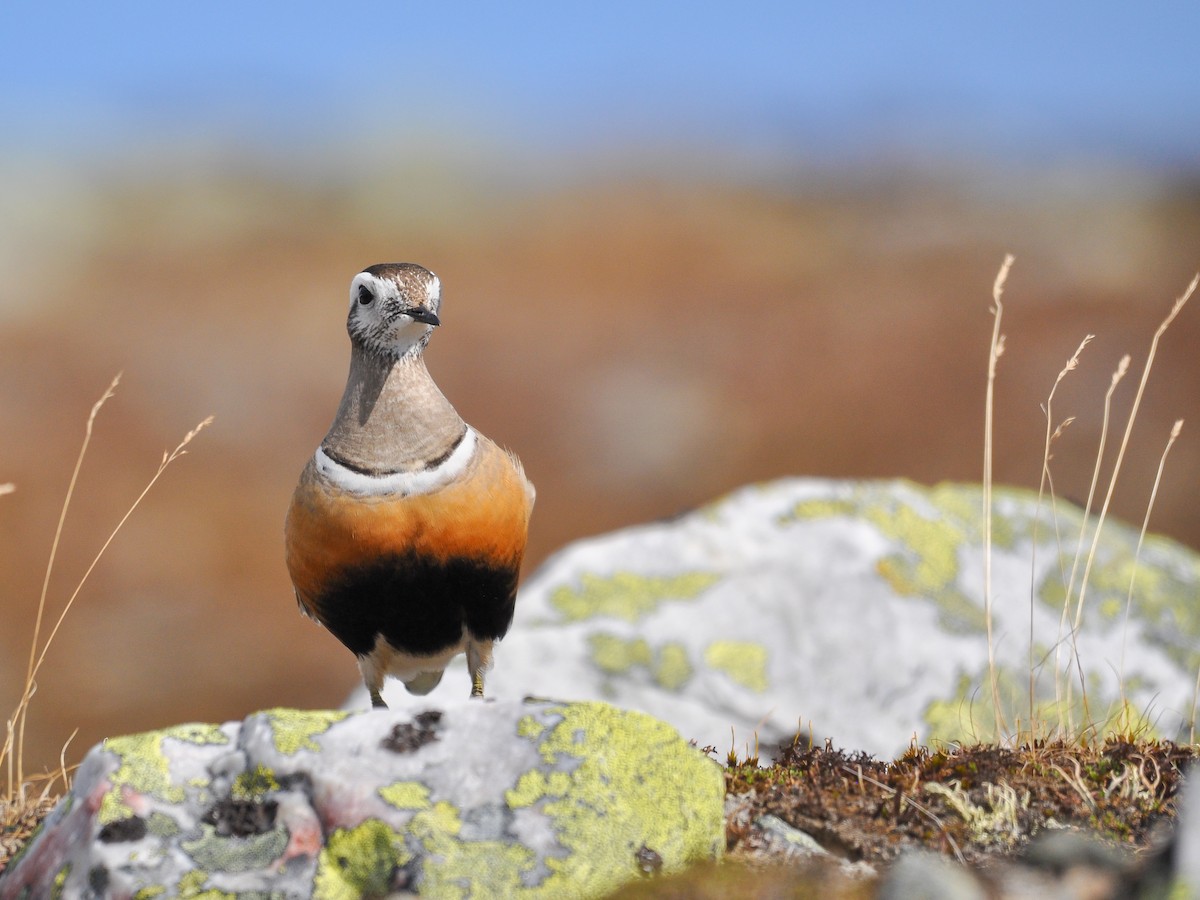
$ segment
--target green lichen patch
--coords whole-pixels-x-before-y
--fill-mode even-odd
[[[589,635],[588,640],[592,662],[601,670],[610,675],[627,673],[636,668],[649,668],[652,658],[649,643],[644,639],[625,639],[606,633],[598,632]]]
[[[646,670],[657,685],[668,691],[678,691],[691,679],[693,668],[684,645],[677,642],[666,642],[655,649],[645,638],[624,638],[601,632],[590,634],[588,640],[592,662],[602,671],[609,675],[624,675],[639,669]]]
[[[651,614],[666,602],[684,602],[694,600],[721,577],[717,573],[693,572],[672,576],[649,576],[631,572],[619,572],[605,577],[592,574],[583,574],[579,590],[564,585],[553,591],[548,602],[561,613],[564,621],[570,622],[602,617],[609,617],[635,622]]]
[[[780,519],[782,523],[840,516],[871,523],[898,548],[877,561],[877,570],[897,595],[931,599],[937,606],[943,627],[954,633],[980,633],[986,628],[982,611],[958,588],[961,571],[957,555],[962,546],[981,540],[982,505],[978,486],[946,484],[927,489],[907,482],[865,482],[856,486],[848,496],[816,499],[798,503]],[[1013,530],[1002,523],[994,529],[993,540],[998,547],[1013,542]],[[913,492],[910,503],[901,487]]]
[[[537,740],[546,729],[546,723],[542,721],[534,715],[528,715],[521,718],[517,727],[517,734],[521,737],[530,740]]]
[[[461,840],[461,822],[459,811],[450,803],[440,802],[417,814],[408,826],[408,833],[421,847],[426,861],[420,876],[419,890],[424,895],[437,897],[462,898],[485,895],[498,897],[521,896],[527,880],[531,879],[537,861],[533,851],[521,844],[487,840]]]
[[[785,525],[805,521],[850,516],[854,515],[858,509],[858,504],[853,498],[821,498],[797,502],[777,519],[779,523]]]
[[[390,805],[400,810],[418,810],[430,807],[429,787],[419,782],[411,781],[398,781],[379,789],[380,797]]]
[[[108,739],[103,742],[103,748],[117,756],[121,763],[109,780],[112,786],[102,799],[99,817],[101,823],[106,824],[132,815],[132,811],[122,799],[122,791],[127,788],[139,793],[150,795],[171,803],[181,802],[184,798],[184,789],[172,783],[169,768],[169,761],[163,746],[165,739],[198,745],[219,745],[228,743],[228,738],[217,725],[197,724],[185,724],[156,731]]]
[[[259,800],[271,792],[279,790],[280,786],[274,775],[273,771],[267,766],[260,764],[253,770],[240,773],[236,778],[231,789],[231,795],[234,799],[245,800]]]
[[[58,871],[53,879],[50,898],[53,900],[61,900],[64,896],[65,886],[71,870],[71,864],[67,863]]]
[[[929,488],[903,481],[859,483],[847,496],[802,501],[780,519],[782,523],[837,516],[871,523],[898,547],[877,562],[877,570],[899,596],[927,598],[937,605],[942,626],[954,634],[981,634],[986,628],[983,611],[961,589],[962,572],[958,556],[962,548],[983,546],[983,493],[980,485],[945,483]],[[993,494],[992,547],[1011,550],[1023,542],[1051,542],[1055,533],[1076,533],[1083,523],[1082,511],[1069,504],[1044,499],[1039,507],[1036,493],[1021,489],[997,488]]]
[[[199,870],[194,870],[181,877],[176,886],[175,895],[183,900],[240,900],[235,894],[205,887],[209,877],[209,873]]]
[[[175,819],[164,813],[155,810],[146,818],[147,832],[159,838],[166,839],[176,836],[180,833],[180,828]]]
[[[899,550],[880,559],[876,568],[898,595],[928,598],[937,604],[942,625],[954,634],[985,631],[984,613],[964,595],[958,586],[961,575],[957,552],[967,539],[962,523],[939,517],[928,517],[907,506],[897,504],[889,507],[883,506],[873,507],[865,512],[866,519],[878,527],[882,534],[900,545]]]
[[[669,691],[680,691],[692,677],[693,668],[684,645],[677,642],[667,642],[659,648],[653,667],[653,677],[659,686]]]
[[[769,686],[767,670],[768,650],[760,644],[750,642],[723,640],[710,643],[705,649],[704,658],[708,666],[723,673],[737,684],[757,693],[765,692]]]
[[[302,750],[316,751],[320,749],[314,739],[318,735],[325,733],[332,726],[347,717],[350,713],[334,710],[302,710],[287,708],[275,708],[262,713],[268,720],[271,727],[275,749],[282,754],[290,756]]]
[[[242,872],[268,869],[273,862],[281,857],[288,843],[287,830],[279,826],[264,833],[244,836],[219,836],[212,825],[201,825],[201,835],[195,839],[181,844],[183,850],[189,855],[199,868],[222,872]]]
[[[319,855],[314,883],[313,900],[362,900],[366,898],[383,898],[390,894],[396,869],[411,858],[404,848],[401,836],[380,820],[370,819],[351,829],[337,829],[331,834]]]
[[[1102,539],[1088,579],[1083,608],[1084,621],[1097,627],[1124,628],[1127,612],[1130,622],[1145,625],[1141,640],[1156,646],[1183,670],[1195,672],[1200,667],[1200,605],[1194,601],[1200,590],[1200,556],[1166,539],[1148,536],[1139,556],[1135,557],[1136,535],[1127,535],[1125,541],[1110,535]],[[1071,572],[1075,556],[1064,554],[1038,587],[1037,596],[1050,610],[1061,611],[1066,599],[1066,588],[1059,571]],[[1085,563],[1081,560],[1072,593],[1072,617],[1079,599]]]
[[[538,895],[591,894],[615,888],[638,876],[637,853],[645,846],[661,856],[666,870],[677,869],[689,862],[718,856],[724,843],[723,786],[716,765],[685,744],[671,727],[641,713],[619,710],[602,703],[579,703],[547,711],[562,718],[540,740],[539,752],[549,769],[526,772],[505,796],[510,807],[517,809],[538,805],[550,818],[565,853],[545,861],[552,875],[538,887]]]

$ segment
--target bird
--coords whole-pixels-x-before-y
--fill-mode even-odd
[[[348,379],[331,427],[303,468],[285,518],[285,559],[301,612],[323,625],[354,654],[374,708],[387,707],[380,694],[387,675],[400,679],[411,694],[426,695],[437,686],[453,657],[465,652],[473,697],[484,697],[485,673],[492,665],[494,643],[506,635],[514,615],[517,585],[536,494],[517,457],[465,423],[431,377],[422,354],[440,323],[441,281],[431,271],[410,262],[367,266],[351,281],[347,322],[351,351]]]

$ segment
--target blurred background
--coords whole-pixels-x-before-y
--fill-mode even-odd
[[[0,709],[11,710],[20,692],[42,576],[89,409],[118,370],[124,381],[99,415],[48,589],[53,617],[167,450],[206,415],[217,417],[156,485],[100,560],[50,651],[30,717],[26,766],[55,765],[63,741],[78,727],[68,760],[104,736],[191,720],[224,721],[270,705],[337,706],[358,680],[350,654],[297,613],[282,559],[281,522],[297,474],[332,419],[349,359],[343,318],[350,277],[376,261],[419,261],[442,276],[445,318],[427,357],[433,374],[467,420],[520,453],[539,491],[526,574],[569,540],[676,513],[748,482],[790,475],[980,480],[992,282],[1006,251],[1018,257],[1007,290],[996,408],[996,480],[1036,487],[1046,429],[1040,404],[1085,333],[1097,336],[1054,399],[1055,420],[1077,416],[1053,450],[1055,486],[1064,497],[1086,497],[1110,374],[1127,351],[1134,367],[1114,399],[1114,448],[1157,325],[1200,265],[1200,80],[1195,67],[1196,3],[812,4],[770,3],[442,4],[10,3],[0,15],[0,480],[17,488],[0,499]],[[1199,546],[1200,298],[1163,337],[1115,498],[1117,513],[1139,524],[1172,421],[1189,420],[1169,460],[1151,528]]]

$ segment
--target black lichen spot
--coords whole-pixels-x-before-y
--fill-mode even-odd
[[[98,837],[102,843],[112,843],[134,841],[140,840],[147,835],[147,822],[141,817],[136,815],[104,824],[100,830]]]
[[[311,798],[313,791],[313,785],[311,775],[306,772],[294,772],[277,776],[277,780],[280,791],[298,791]]]
[[[381,742],[381,747],[396,753],[410,753],[429,743],[438,740],[437,729],[442,717],[442,711],[428,710],[417,715],[411,723],[399,723],[393,727],[391,734]]]
[[[279,803],[273,800],[261,801],[226,798],[220,800],[207,810],[201,819],[202,822],[213,826],[217,835],[223,837],[248,837],[263,834],[272,830],[274,826]]]
[[[647,846],[643,844],[635,853],[635,860],[638,868],[643,874],[648,876],[658,874],[661,870],[663,866],[663,860],[660,854]]]
[[[444,714],[439,710],[427,710],[420,713],[415,717],[415,721],[421,728],[429,730],[435,730],[437,725],[439,724]]]
[[[88,885],[92,892],[97,896],[106,896],[109,887],[110,877],[108,869],[102,865],[98,865],[89,870],[88,877]]]
[[[393,874],[391,889],[395,892],[414,892],[418,883],[421,866],[419,859],[414,859],[405,865],[397,867]]]

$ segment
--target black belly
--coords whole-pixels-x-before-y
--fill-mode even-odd
[[[388,557],[337,574],[314,603],[317,618],[356,655],[365,655],[373,649],[379,634],[398,650],[414,654],[434,654],[460,642],[464,630],[477,639],[500,639],[508,631],[513,615],[519,566],[499,566],[491,561],[458,557],[442,560],[408,554]]]

